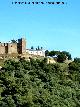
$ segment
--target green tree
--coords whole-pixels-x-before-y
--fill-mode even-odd
[[[25,60],[26,59],[21,59],[18,61],[9,60],[5,61],[4,65],[4,69],[1,69],[0,74],[0,107],[80,107],[80,63],[74,61],[67,65],[63,63],[49,64],[47,64],[47,59],[45,58],[42,60],[40,60],[30,59],[30,62]]]
[[[32,47],[31,45],[31,49],[34,49],[33,45]]]
[[[66,51],[62,51],[62,53],[66,55],[68,57],[68,61],[69,60],[73,59],[71,58],[71,54],[70,53]]]
[[[45,52],[45,56],[48,56],[49,55],[49,51],[47,49]]]
[[[64,53],[60,53],[57,57],[57,61],[59,62],[63,62],[62,63],[66,60],[66,55]]]
[[[74,58],[74,62],[80,63],[80,58],[76,58],[78,57]]]

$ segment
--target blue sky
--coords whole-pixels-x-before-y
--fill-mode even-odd
[[[12,1],[33,1],[31,0],[1,0],[0,3],[0,41],[3,42],[7,42],[11,40],[12,39],[17,39],[23,37],[25,37],[27,41],[27,48],[29,48],[32,46],[37,47],[38,45],[43,47],[45,49],[52,50],[56,50],[67,51],[71,53],[72,57],[80,57],[80,11],[80,0],[49,0],[50,1],[62,1],[67,2],[67,4],[61,5],[47,5],[49,4],[40,5],[22,4],[24,5],[13,4],[12,6]],[[37,1],[48,1],[48,0],[35,0]]]

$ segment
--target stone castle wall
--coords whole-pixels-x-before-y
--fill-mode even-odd
[[[18,53],[17,50],[17,43],[8,43],[8,54],[14,53]]]
[[[0,43],[0,54],[5,54],[5,44],[4,43]]]
[[[26,40],[23,38],[22,38],[18,40],[18,42],[4,43],[0,43],[0,54],[10,54],[15,53],[22,54],[26,52]]]

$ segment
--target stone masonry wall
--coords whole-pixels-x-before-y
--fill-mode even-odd
[[[8,43],[8,54],[17,53],[18,53],[17,50],[17,43]]]
[[[9,54],[16,53],[21,54],[26,53],[26,40],[23,38],[19,39],[18,40],[18,44],[17,42],[5,43],[0,43],[0,54]]]

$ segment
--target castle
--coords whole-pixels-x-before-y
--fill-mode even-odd
[[[1,43],[0,41],[0,54],[14,54],[12,53],[16,54],[15,53],[19,54],[23,54],[26,53],[26,40],[23,38],[19,39],[18,38],[18,42],[14,40],[13,40],[9,43]]]
[[[0,55],[9,54],[7,55],[14,54],[26,54],[27,53],[32,56],[41,56],[45,57],[45,50],[41,49],[36,49],[38,50],[32,49],[26,49],[26,39],[25,38],[21,38],[21,39],[16,40],[18,41],[14,40],[10,40],[12,41],[8,43],[1,43],[0,41]]]

